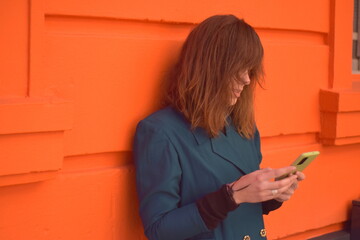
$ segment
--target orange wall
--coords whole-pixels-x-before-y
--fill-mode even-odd
[[[76,1],[64,0],[1,0],[0,5],[0,226],[0,239],[12,240],[29,239],[43,240],[64,239],[86,239],[90,240],[117,239],[145,239],[138,213],[131,148],[132,138],[137,121],[158,108],[161,80],[174,60],[184,39],[196,23],[213,14],[231,13],[243,18],[257,29],[265,48],[266,85],[256,93],[256,118],[262,135],[263,167],[279,167],[287,165],[303,151],[320,150],[322,155],[305,171],[307,178],[292,199],[280,209],[265,218],[270,239],[302,239],[341,229],[348,220],[352,199],[360,198],[360,182],[357,177],[360,166],[360,91],[357,87],[359,78],[350,72],[351,67],[352,9],[353,1],[333,0],[276,1],[244,0],[209,1],[83,0]]]

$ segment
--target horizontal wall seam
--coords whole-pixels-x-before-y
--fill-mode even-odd
[[[151,21],[146,19],[142,20],[126,19],[92,16],[57,15],[45,15],[46,32],[49,34],[56,34],[69,36],[97,36],[117,38],[135,38],[169,39],[185,39],[188,33],[196,24],[185,22]],[[278,42],[282,44],[295,44],[328,45],[328,34],[323,32],[319,32],[295,29],[256,28],[255,28],[259,34],[263,41]]]
[[[113,171],[126,170],[130,172],[131,172],[135,171],[135,167],[134,164],[130,163],[127,164],[119,166],[106,166],[95,168],[90,168],[72,169],[64,169],[59,171],[59,174],[87,174],[96,172]]]

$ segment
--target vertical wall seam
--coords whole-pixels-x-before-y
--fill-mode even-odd
[[[32,30],[31,26],[32,22],[31,20],[32,16],[31,11],[32,13],[32,7],[31,0],[28,0],[28,48],[27,69],[27,79],[26,96],[24,97],[30,97],[30,90],[31,72],[31,30]]]

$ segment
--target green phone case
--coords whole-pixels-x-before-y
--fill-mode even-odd
[[[296,167],[296,171],[295,171],[291,173],[285,174],[277,178],[276,179],[276,180],[280,180],[287,177],[291,174],[296,172],[297,171],[303,171],[317,156],[321,153],[318,151],[314,151],[310,152],[303,153],[290,165]]]
[[[303,171],[317,156],[321,153],[318,151],[312,151],[314,152],[310,152],[302,153],[291,165],[296,167],[297,171]]]

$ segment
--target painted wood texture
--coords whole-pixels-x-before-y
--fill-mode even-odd
[[[251,0],[201,1],[89,0],[85,1],[25,0],[2,0],[0,4],[0,210],[0,218],[0,238],[9,240],[32,239],[44,240],[61,239],[86,239],[90,240],[117,239],[145,239],[138,211],[135,184],[135,171],[132,159],[132,141],[137,121],[160,107],[161,81],[173,63],[186,36],[195,25],[210,15],[231,13],[243,18],[256,28],[264,45],[266,78],[264,89],[258,88],[256,94],[256,120],[262,136],[263,162],[262,167],[281,167],[290,164],[301,152],[319,150],[322,154],[305,172],[307,178],[292,199],[280,209],[265,218],[269,239],[304,239],[343,228],[345,222],[349,220],[348,210],[353,199],[360,198],[360,183],[357,179],[360,166],[360,89],[356,87],[357,76],[351,74],[351,47],[352,1],[346,0],[291,1],[283,0],[269,1]]]

